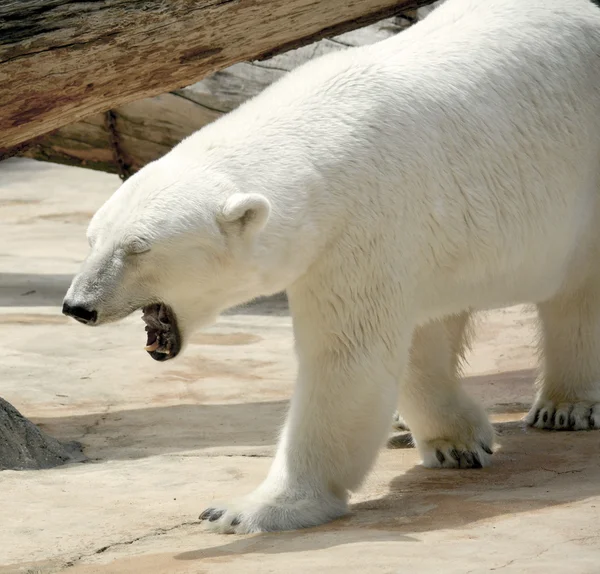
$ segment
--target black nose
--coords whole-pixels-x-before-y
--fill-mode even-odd
[[[65,302],[64,301],[62,310],[63,314],[72,317],[78,321],[85,324],[92,324],[96,322],[97,318],[97,312],[94,310],[89,310],[82,306],[76,305],[72,306]]]

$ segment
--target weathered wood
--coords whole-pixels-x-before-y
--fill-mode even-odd
[[[186,136],[255,95],[289,71],[315,57],[330,52],[383,40],[403,30],[417,19],[416,10],[330,39],[325,39],[304,47],[284,53],[264,62],[243,62],[220,71],[191,86],[163,95],[124,105],[114,109],[114,126],[124,167],[117,160],[104,113],[96,114],[79,122],[60,128],[51,134],[40,138],[22,154],[29,157],[117,173],[122,171],[125,176],[138,170],[146,164],[163,155]]]
[[[169,0],[104,0],[96,2],[76,0],[4,0],[0,6],[0,147],[8,148],[67,124],[130,102],[181,88],[211,73],[237,62],[264,57],[362,26],[408,9],[430,4],[432,0]]]
[[[214,111],[173,93],[169,93],[121,106],[112,112],[119,150],[124,166],[117,159],[106,114],[95,114],[79,122],[70,124],[47,135],[36,138],[32,144],[24,148],[18,155],[62,164],[79,166],[114,173],[129,175],[155,159],[159,158],[185,137],[221,115],[221,111]]]

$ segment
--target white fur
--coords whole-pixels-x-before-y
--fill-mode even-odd
[[[600,428],[600,10],[585,0],[449,0],[422,22],[388,41],[321,57],[294,71],[253,100],[195,134],[127,181],[97,214],[90,227],[92,253],[66,296],[70,303],[96,308],[99,323],[119,319],[151,299],[167,301],[177,313],[185,337],[229,306],[287,288],[290,299],[299,364],[298,380],[272,469],[262,486],[250,496],[205,513],[208,525],[222,532],[280,530],[320,524],[345,513],[348,494],[360,486],[387,434],[396,401],[427,466],[469,467],[488,464],[494,436],[486,415],[463,391],[459,382],[460,359],[466,347],[470,312],[525,302],[539,305],[544,368],[529,424],[554,428]],[[139,239],[152,245],[146,253],[130,254]]]

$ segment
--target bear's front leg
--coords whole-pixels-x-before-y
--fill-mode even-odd
[[[299,350],[300,367],[298,380],[285,426],[272,467],[264,483],[251,494],[228,504],[216,504],[202,513],[200,517],[210,529],[225,533],[243,533],[288,530],[319,525],[346,514],[349,492],[359,486],[372,465],[387,435],[397,396],[398,355],[391,359],[377,351],[339,345],[333,348],[324,348],[319,343]]]

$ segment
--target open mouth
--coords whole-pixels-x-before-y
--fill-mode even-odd
[[[145,348],[152,358],[158,361],[165,361],[174,358],[179,352],[181,348],[181,338],[175,313],[169,306],[163,303],[159,303],[142,307],[143,314],[142,318],[146,325],[145,330],[147,334],[147,340]]]

